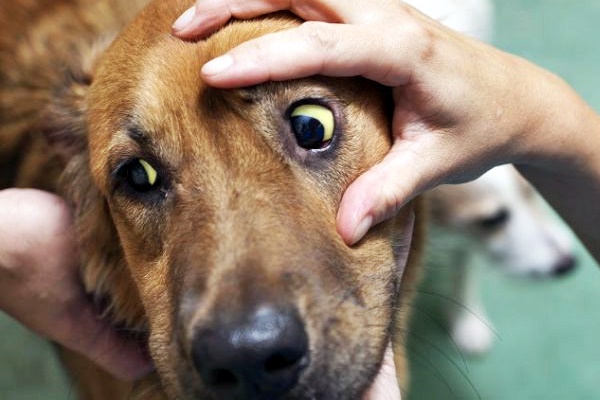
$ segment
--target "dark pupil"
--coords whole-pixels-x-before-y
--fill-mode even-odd
[[[152,189],[153,185],[149,182],[147,174],[143,166],[139,162],[135,161],[130,164],[126,170],[126,177],[128,181],[132,188],[138,191],[147,191]]]
[[[300,146],[307,149],[321,148],[323,145],[324,131],[324,127],[318,119],[308,116],[300,115],[291,117],[292,129]]]
[[[508,220],[510,215],[509,211],[505,209],[502,209],[492,216],[488,218],[481,219],[479,222],[480,227],[487,230],[491,230],[496,229],[500,227],[505,224]]]

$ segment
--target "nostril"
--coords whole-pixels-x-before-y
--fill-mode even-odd
[[[568,255],[561,258],[557,264],[554,270],[554,275],[558,276],[562,276],[566,275],[574,270],[577,264],[577,260],[573,255]]]
[[[217,368],[209,372],[206,379],[208,384],[218,389],[232,389],[236,388],[239,384],[239,379],[230,371],[225,369],[221,369]]]
[[[303,364],[302,359],[304,355],[297,352],[290,351],[290,352],[275,354],[267,358],[264,364],[265,373],[274,374],[279,372],[286,371],[299,366]]]

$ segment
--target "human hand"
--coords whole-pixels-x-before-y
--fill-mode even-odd
[[[119,378],[127,380],[140,378],[153,368],[149,359],[136,343],[125,341],[105,322],[101,321],[86,297],[78,276],[78,257],[76,243],[72,231],[70,210],[60,198],[49,193],[27,189],[8,189],[0,191],[0,308],[32,330],[70,349],[82,353]]]
[[[552,75],[523,60],[454,32],[397,0],[368,1],[308,0],[301,2],[281,1],[198,0],[196,6],[183,14],[174,26],[174,33],[183,38],[206,36],[232,18],[248,18],[285,9],[308,21],[294,29],[272,34],[244,43],[203,67],[202,76],[209,85],[226,88],[255,84],[269,80],[284,80],[319,74],[333,76],[363,76],[392,88],[395,102],[392,130],[394,146],[383,160],[352,183],[345,192],[338,213],[338,230],[347,243],[352,244],[359,240],[370,227],[389,217],[415,196],[439,184],[464,182],[475,178],[495,165],[512,162],[536,162],[535,149],[553,141],[546,135],[542,144],[535,134],[552,124],[546,115],[560,112],[573,96],[568,94],[562,102],[553,101],[565,94],[564,85]]]
[[[386,351],[382,365],[378,374],[374,382],[371,387],[364,396],[364,400],[401,400],[401,394],[398,385],[395,363],[394,362],[394,357],[391,345],[389,345]]]

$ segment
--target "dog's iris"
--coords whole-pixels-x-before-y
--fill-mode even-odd
[[[302,147],[306,149],[318,149],[326,147],[328,143],[332,140],[334,131],[334,117],[331,110],[323,106],[315,104],[304,104],[295,108],[290,115],[291,126],[298,143]]]

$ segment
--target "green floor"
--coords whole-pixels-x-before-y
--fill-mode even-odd
[[[597,340],[600,320],[596,314],[600,285],[600,273],[590,259],[581,253],[582,267],[573,275],[560,280],[546,281],[529,281],[515,280],[485,266],[482,289],[488,313],[497,333],[496,342],[491,352],[484,357],[474,359],[461,355],[450,339],[438,316],[438,307],[449,300],[426,293],[417,302],[414,331],[408,341],[413,367],[411,400],[446,399],[521,400],[546,399],[600,399],[600,344]]]
[[[600,399],[600,316],[596,312],[600,303],[600,269],[582,253],[581,268],[573,275],[561,280],[535,282],[511,279],[491,268],[483,268],[483,288],[485,303],[498,334],[498,341],[489,356],[475,360],[462,357],[433,316],[442,299],[425,294],[417,303],[416,322],[409,344],[414,368],[410,400],[481,399],[485,400],[586,399]],[[524,56],[558,73],[574,86],[596,109],[600,110],[600,46],[596,43],[600,33],[600,0],[497,0],[497,46]],[[13,323],[5,316],[0,314],[0,400],[63,400],[73,398],[48,345]]]

